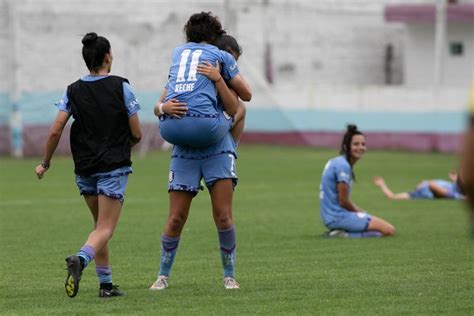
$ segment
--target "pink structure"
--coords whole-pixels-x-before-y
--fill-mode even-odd
[[[405,22],[434,23],[436,19],[436,6],[433,4],[427,4],[413,5],[402,4],[398,5],[388,5],[385,9],[385,20],[388,22]],[[458,4],[448,4],[446,7],[446,16],[448,22],[474,22],[474,4],[466,3],[460,3]]]

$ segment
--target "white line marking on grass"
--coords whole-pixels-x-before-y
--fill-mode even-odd
[[[0,201],[0,207],[5,206],[26,206],[34,204],[61,204],[61,205],[65,204],[70,205],[70,204],[75,202],[75,200],[71,199],[22,199],[22,200]]]
[[[76,203],[83,204],[84,202],[83,198],[71,199],[45,199],[39,198],[37,199],[27,199],[4,201],[6,200],[0,201],[0,207],[7,206],[27,206],[35,204],[36,205],[40,204],[43,205],[53,204],[66,205],[70,205]],[[155,202],[159,199],[155,198],[129,198],[125,197],[125,202],[132,203],[142,203],[147,202],[145,203]]]

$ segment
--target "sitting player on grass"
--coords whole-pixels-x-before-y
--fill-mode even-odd
[[[355,163],[362,158],[366,150],[365,136],[359,131],[355,125],[348,125],[347,131],[344,135],[340,153],[341,155],[330,160],[325,165],[320,184],[320,214],[324,225],[331,230],[324,235],[328,237],[357,238],[392,236],[396,233],[393,225],[377,217],[370,215],[351,201],[350,196],[353,181],[355,177],[353,170]]]

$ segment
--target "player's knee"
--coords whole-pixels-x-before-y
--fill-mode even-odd
[[[184,225],[185,223],[185,218],[182,216],[176,215],[172,215],[168,220],[168,221],[167,225],[169,230],[174,231],[180,231]]]
[[[221,215],[216,218],[216,226],[220,229],[225,229],[230,228],[233,224],[232,218],[230,215],[226,214],[225,215]]]
[[[438,187],[437,183],[434,181],[428,181],[428,185],[429,189],[433,191],[434,189],[435,191]]]
[[[101,225],[97,226],[96,231],[100,234],[101,238],[105,240],[109,240],[112,238],[114,231],[114,229],[110,227],[100,226]]]

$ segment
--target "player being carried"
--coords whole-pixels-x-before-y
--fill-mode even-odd
[[[240,103],[235,116],[235,124],[230,132],[229,128],[233,125],[226,126],[223,138],[206,147],[198,147],[174,145],[171,157],[168,188],[169,196],[169,210],[168,219],[161,237],[161,246],[160,266],[157,280],[151,285],[150,290],[163,290],[169,287],[169,277],[181,237],[182,231],[187,220],[193,198],[200,190],[200,182],[202,178],[208,188],[211,200],[213,218],[218,234],[221,259],[224,272],[224,288],[229,289],[237,289],[241,287],[236,280],[234,271],[237,242],[232,209],[233,193],[238,180],[236,167],[237,149],[236,145],[242,132],[245,109]],[[211,63],[201,63],[195,70],[204,76],[201,76],[226,85],[221,76],[218,65]],[[216,44],[238,57],[242,51],[234,38],[220,34]],[[205,16],[208,23],[214,24],[216,18],[207,13],[201,13],[191,16],[186,26],[191,29],[203,27],[199,21]],[[203,137],[207,127],[199,121],[199,117],[187,116],[181,119],[172,120],[180,123],[186,120],[186,124],[191,125],[196,124],[196,133]],[[169,101],[161,107],[168,115],[172,114],[177,117],[181,117],[185,111],[172,112],[178,107],[175,103]],[[220,98],[216,99],[217,103],[212,110],[222,114],[222,108],[227,108],[226,103],[218,88]],[[228,85],[232,84],[232,78]]]
[[[163,139],[174,145],[196,148],[203,148],[216,143],[224,138],[231,128],[233,121],[232,117],[237,113],[239,105],[238,98],[233,91],[244,101],[251,100],[251,90],[240,72],[235,59],[230,53],[221,50],[212,44],[225,33],[218,19],[209,12],[202,12],[191,16],[184,28],[188,42],[174,49],[172,56],[172,63],[168,77],[168,82],[159,101],[154,108],[154,112],[160,119],[160,132]],[[220,67],[220,73],[216,76],[208,76],[201,74],[202,68],[211,66]],[[218,108],[218,99],[217,94],[222,102],[225,112]]]

